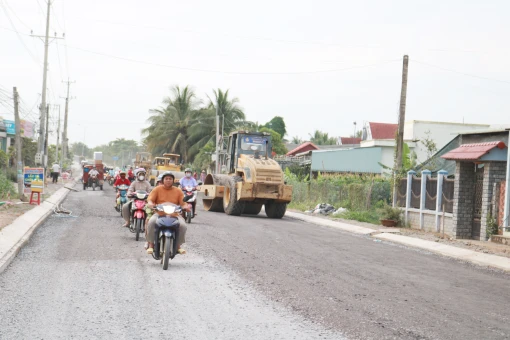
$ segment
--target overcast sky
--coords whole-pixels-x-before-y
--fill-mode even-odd
[[[119,138],[141,140],[140,131],[149,115],[148,110],[159,106],[172,85],[191,85],[204,102],[215,88],[229,89],[231,95],[237,97],[249,120],[265,123],[276,115],[284,117],[289,138],[296,136],[306,139],[316,129],[327,132],[332,136],[347,136],[353,133],[355,120],[359,129],[366,121],[397,123],[403,54],[408,54],[410,58],[406,119],[496,124],[509,123],[510,91],[509,1],[444,0],[440,1],[395,0],[347,1],[340,0],[320,1],[261,0],[257,1],[163,0],[136,1],[132,0],[52,0],[51,32],[66,33],[66,39],[52,41],[49,51],[48,103],[61,105],[62,117],[64,110],[65,80],[77,81],[71,87],[69,130],[70,142],[85,141],[90,147]],[[43,42],[27,34],[44,34],[46,9],[45,0],[0,0],[0,89],[10,91],[16,85],[22,99],[22,117],[37,121],[42,82]],[[0,95],[0,115],[7,119],[13,119],[12,110]],[[57,107],[51,111],[52,127],[56,126],[58,111]]]

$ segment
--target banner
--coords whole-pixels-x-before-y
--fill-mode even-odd
[[[9,135],[15,135],[16,131],[15,130],[15,122],[10,120],[4,120],[4,123],[6,127],[6,133]]]
[[[21,120],[21,124],[22,135],[23,137],[32,138],[34,137],[34,123],[25,120]]]
[[[32,190],[32,186],[39,192],[44,193],[44,168],[24,168],[24,176],[23,174],[24,182],[24,194],[30,194]]]

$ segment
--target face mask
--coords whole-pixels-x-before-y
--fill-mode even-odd
[[[145,177],[142,175],[137,178],[141,181],[143,181]]]
[[[191,177],[191,173],[186,173],[186,175],[185,173],[186,177],[189,177],[187,178]]]

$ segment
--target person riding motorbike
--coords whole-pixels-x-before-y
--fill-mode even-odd
[[[135,174],[133,172],[133,168],[131,167],[129,167],[129,169],[127,173],[128,178],[132,183],[135,179]]]
[[[131,183],[126,177],[126,172],[122,170],[119,174],[120,177],[116,180],[113,186],[115,191],[117,191],[117,187],[124,184],[125,185],[130,186],[131,184]],[[119,211],[119,209],[117,205],[117,199],[120,195],[120,194],[118,191],[115,200],[115,210]]]
[[[181,190],[184,192],[186,187],[192,187],[195,191],[197,188],[198,184],[196,180],[192,175],[192,171],[190,168],[186,168],[185,171],[185,177],[181,178],[179,182]],[[195,210],[195,203],[197,202],[193,202],[193,210]],[[195,211],[194,212],[195,217],[197,215]]]
[[[99,173],[96,168],[96,166],[92,166],[94,167],[88,172],[89,177],[88,178],[88,186],[90,187],[92,186],[91,179],[92,181],[92,176],[95,175],[96,177],[97,179],[97,177],[99,174]]]
[[[188,205],[183,201],[184,195],[181,190],[173,186],[175,177],[172,173],[167,171],[162,176],[163,185],[155,187],[151,192],[148,198],[148,206],[153,209],[157,204],[172,203],[181,206],[183,210],[188,210]],[[154,243],[157,237],[156,222],[159,215],[155,213],[150,219],[148,223],[147,222],[146,234],[148,245],[147,254],[152,254],[154,251]],[[180,223],[178,239],[178,254],[184,254],[187,252],[181,247],[185,242],[185,236],[187,228],[186,224],[183,218],[179,214],[178,218]]]
[[[122,209],[123,213],[122,215],[126,223],[121,226],[124,227],[129,227],[131,214],[130,213],[133,200],[130,196],[140,189],[149,193],[151,192],[152,188],[150,184],[146,179],[146,172],[144,168],[140,168],[135,170],[136,180],[132,182],[128,190],[127,195],[128,199],[129,199],[127,203],[123,205]]]

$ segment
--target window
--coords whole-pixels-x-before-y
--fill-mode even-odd
[[[241,149],[247,151],[254,151],[265,152],[266,148],[266,142],[268,141],[268,137],[262,136],[243,136],[241,140]]]

